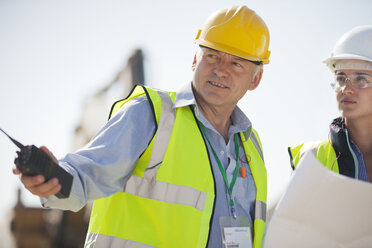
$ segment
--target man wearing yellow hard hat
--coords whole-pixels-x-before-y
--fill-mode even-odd
[[[330,130],[328,139],[321,142],[300,144],[302,145],[289,148],[291,163],[293,168],[297,165],[300,159],[306,152],[311,151],[315,153],[318,160],[329,169],[337,173],[359,180],[370,182],[372,179],[372,25],[367,26],[359,26],[354,28],[343,35],[336,44],[330,57],[324,61],[331,70],[334,75],[334,79],[331,85],[336,94],[336,98],[341,115],[333,120],[330,125]]]
[[[259,85],[263,71],[263,65],[269,63],[269,32],[263,20],[253,11],[245,6],[234,6],[219,10],[211,15],[203,29],[198,32],[196,39],[198,47],[192,66],[194,74],[192,81],[176,92],[168,92],[137,85],[128,97],[114,104],[108,122],[85,147],[57,162],[74,176],[71,194],[67,199],[60,199],[53,196],[61,190],[58,181],[54,179],[47,182],[40,175],[32,177],[21,175],[21,180],[27,189],[41,197],[44,206],[77,211],[89,201],[95,200],[85,247],[168,247],[175,248],[208,247],[212,248],[227,247],[261,247],[265,227],[267,190],[266,173],[260,139],[250,120],[236,105],[248,90],[253,90]],[[15,169],[14,174],[22,174]],[[47,154],[53,155],[44,147]]]

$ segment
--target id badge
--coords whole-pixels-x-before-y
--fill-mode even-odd
[[[245,216],[239,216],[235,219],[230,216],[223,216],[219,218],[220,229],[221,231],[222,243],[224,248],[252,248],[251,227],[249,219]]]

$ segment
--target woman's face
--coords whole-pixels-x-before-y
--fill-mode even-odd
[[[346,80],[344,84],[337,92],[337,97],[338,107],[340,111],[342,116],[347,120],[354,120],[367,119],[372,121],[372,87],[363,88],[359,88],[352,85],[351,80],[355,83],[359,82],[361,80],[364,82],[372,82],[372,71],[364,70],[340,70],[336,72],[336,77],[340,77],[342,80]]]

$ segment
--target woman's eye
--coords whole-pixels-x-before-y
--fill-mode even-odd
[[[357,82],[362,83],[368,82],[368,81],[365,77],[361,76],[358,76],[356,79]]]
[[[345,82],[346,80],[347,79],[343,76],[337,76],[336,79],[337,82]]]

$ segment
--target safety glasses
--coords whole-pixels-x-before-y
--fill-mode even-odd
[[[353,88],[356,88],[361,89],[365,88],[372,87],[372,75],[371,73],[363,72],[358,72],[348,75],[342,72],[339,73],[336,73],[334,81],[331,83],[331,87],[337,92],[344,90],[344,89],[349,81]]]

